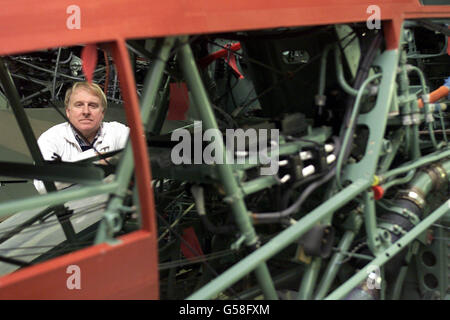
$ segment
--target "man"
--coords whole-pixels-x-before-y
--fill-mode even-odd
[[[129,128],[121,123],[115,122],[103,122],[104,117],[107,106],[107,99],[100,87],[96,84],[85,82],[76,82],[66,93],[64,102],[67,117],[71,124],[67,122],[56,125],[44,132],[38,139],[38,144],[45,160],[57,160],[73,162],[92,157],[100,153],[111,152],[125,147],[129,132]],[[42,181],[35,180],[34,184],[39,193],[45,193],[45,188]],[[57,182],[56,185],[58,190],[71,185]]]

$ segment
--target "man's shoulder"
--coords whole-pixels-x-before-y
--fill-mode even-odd
[[[129,129],[127,126],[121,123],[116,121],[111,121],[113,122],[105,122],[103,123],[104,129],[109,131],[110,130],[117,130],[128,131]]]
[[[55,137],[61,137],[65,136],[68,127],[68,123],[61,123],[51,127],[41,134],[39,138],[40,139],[48,137],[54,138]]]

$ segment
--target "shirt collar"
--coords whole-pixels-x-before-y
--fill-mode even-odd
[[[70,126],[73,133],[77,142],[78,142],[81,147],[90,145],[87,141],[86,143],[82,137],[76,132],[72,126]],[[94,144],[97,140],[102,135],[103,131],[103,123],[102,123],[97,132],[96,136],[95,136],[92,144]]]

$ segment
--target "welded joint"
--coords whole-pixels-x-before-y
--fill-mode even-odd
[[[119,213],[109,211],[104,214],[104,221],[106,222],[107,230],[107,235],[112,238],[114,233],[120,231],[122,227],[122,218],[121,218]]]
[[[237,202],[242,201],[243,197],[243,193],[238,189],[237,189],[234,194],[224,197],[224,202],[230,205],[231,205]]]

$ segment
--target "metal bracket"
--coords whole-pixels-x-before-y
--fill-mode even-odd
[[[395,207],[397,206],[389,206],[391,207],[386,206],[383,202],[378,202],[378,206],[379,204],[384,210],[398,214],[408,219],[414,226],[418,224],[420,221],[419,217],[415,214],[409,210],[405,208]]]
[[[398,236],[402,236],[406,234],[407,232],[407,231],[403,229],[403,228],[396,224],[383,223],[379,223],[379,228],[386,230]]]

